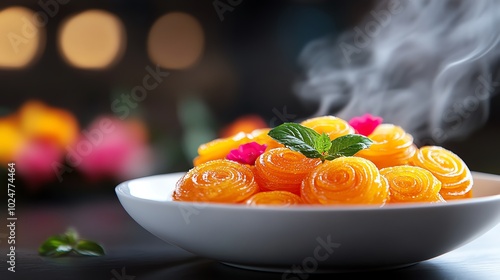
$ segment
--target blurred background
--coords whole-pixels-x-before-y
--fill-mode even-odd
[[[386,122],[400,125],[413,135],[418,145],[431,144],[441,145],[457,153],[472,170],[500,174],[499,52],[500,3],[496,1],[336,1],[316,0],[260,1],[232,0],[198,1],[185,0],[159,1],[3,0],[0,5],[0,155],[2,178],[7,178],[7,163],[16,162],[16,185],[20,204],[100,196],[114,197],[114,187],[123,180],[157,174],[184,171],[191,167],[199,145],[242,129],[272,127],[286,121],[298,121],[312,116],[330,114],[347,119],[366,113],[382,116]]]

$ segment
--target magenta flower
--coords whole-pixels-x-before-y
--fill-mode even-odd
[[[96,181],[109,178],[119,180],[126,180],[151,174],[154,160],[151,148],[148,146],[147,137],[147,130],[144,124],[139,120],[131,119],[123,121],[113,116],[98,116],[84,131],[74,146],[70,149],[69,158],[73,166],[77,168],[86,178],[92,181]]]
[[[16,168],[21,176],[26,180],[27,186],[31,191],[35,191],[44,184],[54,180],[56,176],[52,167],[54,163],[60,162],[63,156],[63,153],[56,143],[44,140],[31,140],[25,144],[23,148],[19,151],[14,159],[16,163]]]
[[[349,122],[349,124],[360,134],[366,136],[370,135],[376,128],[376,127],[382,123],[383,119],[382,117],[372,115],[367,113],[368,114],[361,115],[363,116],[353,117]]]
[[[230,153],[225,157],[229,160],[232,160],[244,164],[254,165],[256,160],[260,155],[266,151],[267,147],[265,144],[261,145],[255,142],[251,142],[249,143],[243,144],[238,147],[238,149],[234,149],[230,151]]]

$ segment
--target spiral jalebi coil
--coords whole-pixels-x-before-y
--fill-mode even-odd
[[[424,146],[419,149],[411,160],[410,165],[418,166],[430,171],[442,184],[442,187],[440,193],[445,200],[448,200],[464,198],[470,198],[472,195],[473,178],[471,172],[463,160],[456,154],[440,146]]]
[[[300,188],[302,181],[308,173],[322,162],[318,159],[308,158],[301,153],[293,151],[287,148],[277,148],[265,152],[255,161],[255,179],[262,190],[273,190],[288,191],[296,194],[300,194]]]
[[[417,148],[413,141],[413,136],[405,132],[401,127],[390,124],[381,124],[368,136],[373,142],[369,148],[360,151],[355,155],[357,156],[365,158],[373,162],[379,169],[388,167],[408,164],[410,160],[416,152]]]
[[[193,168],[178,181],[173,196],[173,200],[178,201],[207,202],[234,203],[239,203],[244,201],[259,191],[259,187],[255,181],[253,171],[245,165],[229,160],[213,160]]]
[[[443,197],[439,194],[442,184],[432,173],[425,169],[414,166],[403,165],[401,166],[397,166],[380,169],[381,175],[387,179],[389,186],[389,190],[390,194],[389,199],[389,203],[408,202],[444,202]]]
[[[325,163],[317,167],[306,177],[301,186],[301,196],[306,203],[313,204],[333,205],[346,204],[372,204],[383,206],[389,198],[389,191],[387,181],[381,176],[379,171],[375,165],[370,161],[359,157],[341,157]]]

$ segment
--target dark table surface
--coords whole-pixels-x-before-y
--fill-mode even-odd
[[[25,206],[18,210],[16,229],[16,273],[7,271],[8,266],[6,262],[7,246],[5,230],[0,230],[0,279],[106,279],[110,280],[171,279],[296,279],[369,279],[377,277],[384,279],[462,279],[485,280],[500,279],[500,224],[477,239],[453,251],[430,260],[400,269],[367,273],[292,275],[285,276],[280,273],[273,273],[254,271],[230,267],[213,260],[198,257],[166,243],[146,231],[130,218],[116,198],[110,196],[106,198],[88,199],[73,203],[38,204]],[[100,257],[81,257],[75,256],[55,258],[40,257],[37,253],[37,248],[48,236],[64,232],[67,227],[74,227],[79,233],[81,237],[97,241],[105,247],[107,255]],[[6,221],[6,217],[1,215],[1,220]]]

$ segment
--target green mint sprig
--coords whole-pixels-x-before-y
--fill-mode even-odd
[[[324,133],[320,134],[312,129],[301,125],[297,123],[284,123],[268,131],[268,135],[278,142],[290,149],[301,153],[310,158],[320,158],[323,162],[326,160],[332,160],[339,157],[348,156],[352,156],[361,150],[369,148],[373,142],[371,139],[362,135],[354,134],[350,134],[342,136],[330,141],[330,139],[328,135]]]
[[[57,257],[69,254],[73,252],[78,255],[87,256],[101,256],[105,254],[103,247],[97,243],[89,240],[79,239],[78,233],[73,229],[69,228],[64,234],[52,236],[47,239],[38,249],[39,254],[43,256]]]

